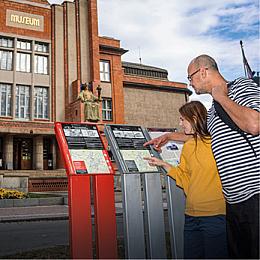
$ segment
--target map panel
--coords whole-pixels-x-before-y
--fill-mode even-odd
[[[183,145],[183,143],[174,141],[171,141],[161,148],[162,150],[161,154],[160,154],[163,160],[174,166],[176,166],[178,165],[180,161],[180,157]],[[168,132],[157,132],[149,131],[149,136],[150,134],[151,138],[156,138]]]
[[[149,151],[147,150],[121,150],[121,153],[125,162],[126,162],[128,168],[131,173],[131,171],[146,172],[153,172],[158,171],[157,168],[149,165],[148,161],[147,161],[142,158],[147,157],[151,157],[151,155]]]
[[[107,133],[108,142],[110,142],[111,150],[116,160],[119,165],[119,169],[124,173],[159,173],[159,168],[154,166],[150,166],[147,160],[144,160],[144,157],[151,157],[153,154],[151,146],[143,146],[147,142],[146,131],[141,126],[119,125],[108,125],[105,129],[105,134],[107,130]]]
[[[71,149],[73,150],[69,150],[73,162],[84,162],[86,167],[87,173],[96,173],[94,174],[101,173],[110,173],[110,171],[106,161],[102,150],[96,150],[90,149],[92,150],[80,149]]]

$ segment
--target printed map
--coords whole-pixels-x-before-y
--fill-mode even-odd
[[[183,143],[174,141],[171,141],[161,148],[162,150],[161,154],[160,154],[163,160],[174,166],[176,166],[179,164],[181,152],[182,151]],[[151,138],[155,138],[160,136],[166,133],[167,132],[149,132]]]
[[[71,149],[69,151],[71,155],[72,161],[84,161],[87,169],[88,173],[110,173],[107,163],[102,152],[102,150],[96,150],[76,149]]]
[[[151,155],[149,151],[147,150],[121,150],[121,153],[123,157],[124,161],[133,161],[135,164],[139,172],[158,172],[158,171],[157,167],[151,166],[147,163],[149,162],[143,159],[145,157],[151,157]]]

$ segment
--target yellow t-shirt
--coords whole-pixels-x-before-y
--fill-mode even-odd
[[[186,205],[185,214],[192,216],[211,216],[221,214],[225,214],[225,201],[223,196],[221,183],[216,164],[211,147],[211,140],[202,141],[199,137],[196,146],[195,139],[190,139],[184,144],[180,159],[180,163],[177,167],[173,167],[169,170],[168,175],[169,176],[176,180],[176,184],[184,190],[186,197]]]

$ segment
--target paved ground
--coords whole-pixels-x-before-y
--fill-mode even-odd
[[[51,220],[49,219],[57,220],[68,219],[68,206],[66,205],[55,205],[51,206],[43,206],[21,207],[0,208],[0,223],[9,222],[25,221],[42,220]],[[122,203],[116,203],[116,214],[122,214]],[[94,213],[94,209],[92,207],[92,214]]]
[[[68,205],[52,205],[48,206],[36,206],[14,207],[8,207],[0,208],[0,223],[9,222],[25,221],[42,220],[52,220],[50,219],[57,220],[68,219]],[[122,214],[121,192],[115,192],[115,198],[116,214]],[[67,197],[67,192],[54,192],[51,194],[60,196]],[[94,214],[94,210],[92,206],[92,214]]]
[[[54,205],[52,206],[43,206],[21,207],[0,208],[0,222],[4,222],[19,221],[28,220],[59,219],[64,219],[68,218],[68,206],[66,205]]]

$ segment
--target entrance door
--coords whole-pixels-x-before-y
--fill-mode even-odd
[[[14,169],[17,170],[31,170],[32,168],[32,164],[33,144],[33,140],[30,138],[14,138]]]
[[[52,170],[53,168],[53,160],[52,156],[51,149],[52,140],[48,138],[44,138],[43,141],[43,166],[44,170]]]

